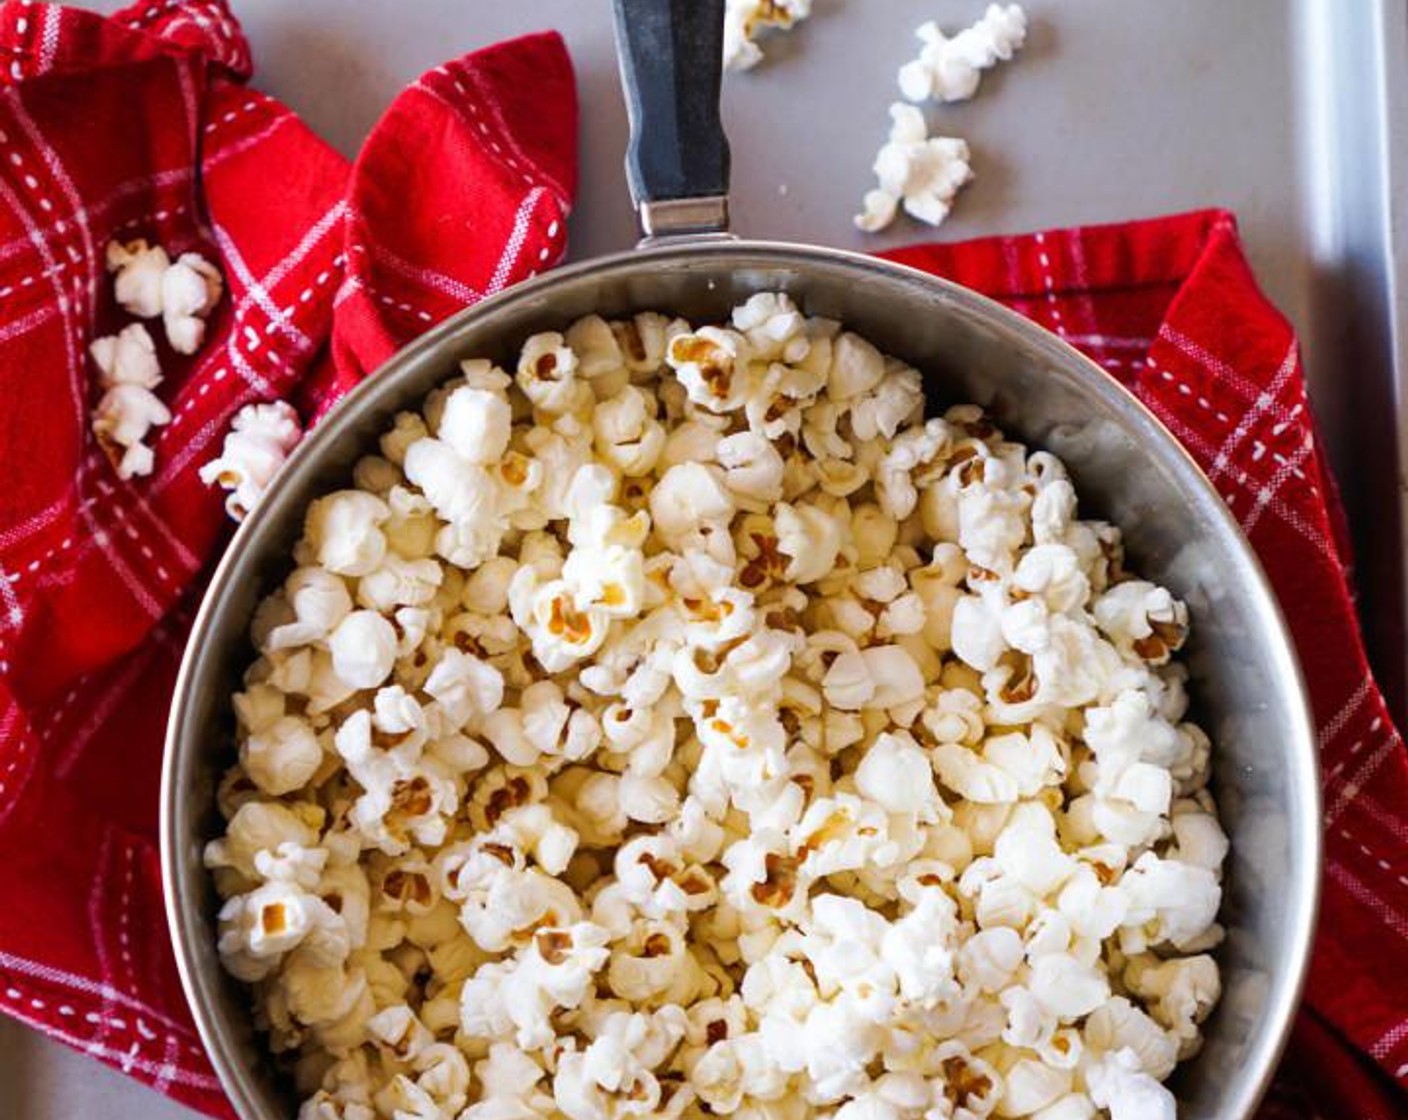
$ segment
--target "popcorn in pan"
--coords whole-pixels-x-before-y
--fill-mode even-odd
[[[220,788],[226,831],[205,853],[221,898],[220,950],[229,970],[252,983],[273,1046],[297,1052],[307,1117],[446,1116],[486,1120],[740,1114],[758,1120],[880,1120],[1029,1115],[1058,1120],[1168,1115],[1163,1079],[1194,1050],[1222,985],[1214,960],[1226,843],[1207,784],[1209,740],[1186,719],[1185,608],[1168,592],[1125,572],[1118,532],[1078,517],[1074,490],[1058,460],[1009,441],[972,406],[925,420],[918,374],[833,322],[808,318],[785,294],[762,293],[717,327],[646,315],[618,323],[591,316],[525,343],[513,376],[473,359],[416,414],[403,412],[346,489],[312,504],[290,574],[258,610],[251,632],[258,654],[234,700],[239,763]]]

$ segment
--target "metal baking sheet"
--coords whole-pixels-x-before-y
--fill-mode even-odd
[[[1025,0],[1033,30],[1019,59],[988,74],[975,101],[929,111],[933,129],[969,139],[978,176],[939,233],[901,222],[881,238],[863,237],[850,224],[886,130],[897,68],[918,49],[912,30],[927,18],[957,29],[980,14],[987,0],[815,0],[814,17],[793,34],[769,41],[761,68],[726,81],[725,114],[732,146],[735,226],[746,234],[871,249],[938,236],[948,239],[1138,217],[1217,204],[1237,212],[1256,274],[1302,336],[1314,402],[1347,505],[1359,560],[1357,574],[1372,654],[1400,713],[1404,691],[1404,448],[1408,425],[1404,404],[1403,184],[1408,181],[1408,6],[1397,0]],[[284,99],[345,153],[351,153],[397,90],[445,57],[533,29],[558,28],[577,63],[581,109],[581,189],[571,228],[574,257],[629,247],[636,236],[621,169],[626,133],[606,0],[298,0],[234,0],[260,68],[255,84]],[[162,1120],[194,1115],[15,1027],[0,1027],[0,1115],[17,1120],[103,1115],[108,1120]],[[122,0],[102,0],[89,6],[111,10]]]

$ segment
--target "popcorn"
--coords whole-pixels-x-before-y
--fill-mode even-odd
[[[501,671],[478,658],[455,649],[448,649],[442,652],[423,688],[437,703],[440,709],[453,727],[462,727],[474,720],[489,715],[498,709],[503,700],[504,684]]]
[[[143,238],[127,243],[112,241],[107,244],[105,252],[106,269],[114,275],[115,296],[118,302],[126,311],[140,318],[149,319],[160,315],[162,310],[162,279],[170,264],[170,258],[161,246],[150,246]]]
[[[377,569],[386,553],[386,538],[379,527],[391,516],[390,508],[379,498],[360,491],[340,491],[313,501],[305,518],[304,535],[299,549],[306,555],[305,563],[314,563],[336,574],[361,577]]]
[[[1187,611],[1184,605],[1173,598],[1167,590],[1143,581],[1131,580],[1111,586],[1095,601],[1092,611],[1101,629],[1125,656],[1133,655],[1152,665],[1163,665],[1182,646],[1187,630]]]
[[[139,383],[117,382],[104,393],[93,415],[92,427],[101,444],[111,449],[119,477],[124,479],[151,474],[154,464],[152,450],[143,442],[151,429],[168,424],[172,418],[169,410],[151,391]]]
[[[1140,1070],[1138,1057],[1132,1050],[1126,1049],[1103,1056],[1090,1064],[1084,1073],[1091,1102],[1097,1107],[1109,1109],[1111,1120],[1175,1120],[1177,1111],[1176,1101],[1171,1092],[1150,1075]]]
[[[1031,962],[1031,974],[1028,984],[1033,996],[1041,1006],[1060,1020],[1072,1021],[1090,1013],[1103,1004],[1111,995],[1107,978],[1095,967],[1083,964],[1068,954],[1054,953],[1042,956]]]
[[[813,583],[830,575],[843,542],[845,529],[829,514],[816,505],[778,503],[774,508],[778,552],[789,559],[783,577],[797,584]]]
[[[110,389],[118,385],[131,385],[151,390],[161,383],[162,377],[154,343],[144,325],[133,323],[123,328],[117,335],[97,338],[90,344],[89,352],[99,370],[99,385],[105,389]]]
[[[951,38],[944,35],[933,21],[922,24],[915,34],[925,44],[918,58],[900,68],[898,80],[903,97],[912,102],[920,102],[931,98],[945,102],[967,100],[976,93],[982,72],[1000,61],[1008,61],[1025,42],[1028,21],[1018,4],[1001,5],[995,3],[989,5],[981,19]]]
[[[901,204],[912,217],[931,225],[940,225],[947,218],[956,195],[972,178],[969,147],[964,140],[947,137],[929,137],[922,114],[911,105],[899,101],[890,107],[892,125],[888,142],[880,149],[873,166],[879,185],[864,196],[862,213],[855,217],[856,227],[866,232],[879,232],[893,221]]]
[[[216,484],[231,492],[226,501],[227,511],[234,520],[242,521],[259,501],[291,452],[302,437],[302,429],[296,412],[284,401],[246,405],[235,415],[219,456],[200,468],[199,476],[207,485]]]
[[[666,360],[687,392],[690,401],[709,412],[724,413],[735,411],[743,406],[746,384],[746,366],[748,351],[746,339],[736,332],[713,327],[705,327],[697,333],[686,333],[675,336],[670,342],[666,354]]]
[[[721,439],[716,448],[717,461],[725,469],[724,484],[739,500],[764,504],[776,501],[782,497],[784,464],[781,457],[769,441],[752,432],[741,432]]]
[[[574,412],[589,406],[593,396],[589,387],[577,378],[577,356],[565,343],[563,336],[554,332],[532,336],[524,344],[515,379],[518,386],[534,407],[549,415]]]
[[[810,15],[812,0],[728,0],[724,28],[724,67],[730,70],[750,70],[764,55],[753,39],[761,32],[773,30],[786,31]]]
[[[358,610],[350,613],[339,622],[328,638],[333,671],[340,680],[352,689],[366,689],[378,687],[389,675],[396,658],[397,642],[394,627],[382,615],[372,610]]]
[[[1199,1027],[1221,995],[1221,985],[1217,965],[1210,956],[1199,955],[1162,961],[1135,959],[1126,971],[1126,980],[1133,992],[1149,1001],[1153,1016],[1179,1044],[1197,1043]],[[1157,1077],[1167,1076],[1150,1070]]]
[[[308,783],[322,764],[324,754],[316,734],[308,723],[294,716],[283,716],[265,730],[252,733],[243,741],[240,752],[241,762],[250,778],[262,791],[274,797],[295,791]]]
[[[879,736],[866,753],[855,773],[856,788],[860,794],[892,813],[913,813],[921,820],[934,821],[945,816],[945,810],[938,796],[928,758],[908,734],[885,734]]]
[[[293,1052],[308,1117],[460,1116],[473,1120],[681,1120],[704,1109],[754,1120],[898,1120],[991,1115],[1093,1120],[1097,1109],[1163,1108],[1158,1082],[1195,1051],[1221,984],[1213,959],[1226,844],[1207,785],[1210,742],[1186,717],[1185,671],[1174,662],[1188,619],[1172,595],[1125,572],[1117,531],[1076,517],[1075,493],[1059,460],[1008,440],[972,405],[924,419],[920,374],[778,293],[760,293],[715,327],[646,314],[624,323],[592,316],[524,343],[514,375],[474,358],[353,468],[353,486],[313,504],[290,576],[256,611],[250,634],[258,653],[233,701],[240,761],[218,789],[227,829],[204,853],[222,901],[219,950],[230,972],[251,982],[273,1047]]]
[[[164,330],[173,349],[178,353],[189,355],[196,353],[204,340],[205,322],[223,294],[223,280],[217,268],[197,253],[184,253],[160,277],[160,299]]]
[[[1132,1051],[1138,1059],[1142,1071],[1159,1080],[1167,1078],[1174,1070],[1178,1057],[1178,1042],[1153,1020],[1123,997],[1116,997],[1094,1011],[1086,1021],[1083,1032],[1086,1042],[1094,1052]]]
[[[666,447],[667,440],[665,428],[652,416],[652,402],[644,391],[629,384],[616,396],[600,402],[592,413],[595,450],[599,456],[622,474],[632,478],[647,475],[654,469]]]
[[[487,390],[463,386],[450,393],[446,400],[437,433],[438,438],[452,449],[465,462],[477,465],[490,465],[501,459],[509,446],[512,418],[510,405],[503,397]]]

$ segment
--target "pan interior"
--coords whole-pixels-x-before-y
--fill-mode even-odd
[[[830,316],[923,372],[931,411],[965,400],[985,406],[1010,436],[1054,452],[1068,464],[1081,500],[1081,515],[1104,517],[1123,528],[1134,571],[1169,587],[1189,604],[1193,635],[1187,652],[1195,717],[1214,739],[1215,789],[1231,845],[1223,919],[1229,934],[1219,953],[1226,989],[1201,1054],[1179,1070],[1174,1085],[1188,1120],[1247,1117],[1269,1076],[1298,997],[1317,899],[1318,799],[1312,736],[1299,672],[1262,572],[1215,492],[1165,430],[1102,372],[1040,328],[970,292],[909,270],[860,256],[761,243],[717,243],[637,252],[557,272],[479,303],[404,350],[325,418],[239,533],[212,583],[187,651],[170,726],[163,803],[163,851],[170,913],[184,979],[201,1031],[233,1102],[246,1120],[286,1120],[298,1111],[294,1097],[252,1030],[248,995],[221,970],[214,946],[217,900],[201,863],[201,848],[218,830],[214,786],[234,756],[230,697],[252,655],[246,632],[254,605],[286,575],[306,505],[321,493],[350,484],[351,467],[402,408],[414,407],[467,356],[507,361],[527,334],[563,327],[581,315],[661,310],[699,321],[722,321],[733,306],[759,290],[786,290],[808,314]]]

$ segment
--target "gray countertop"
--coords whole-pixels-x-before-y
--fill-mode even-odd
[[[960,198],[943,238],[1122,219],[1216,204],[1237,211],[1256,270],[1276,303],[1305,330],[1315,320],[1316,274],[1326,263],[1314,242],[1316,197],[1307,170],[1318,157],[1299,110],[1311,95],[1296,55],[1309,19],[1335,0],[1086,0],[1026,0],[1033,31],[1019,59],[988,74],[974,102],[929,110],[932,129],[968,138],[978,179]],[[571,224],[572,254],[580,257],[628,247],[636,235],[621,169],[626,134],[606,0],[298,0],[233,0],[254,48],[258,86],[284,99],[342,151],[351,153],[395,93],[422,71],[453,55],[529,30],[556,28],[564,34],[576,64],[582,109],[580,192]],[[918,51],[912,29],[930,17],[956,29],[981,13],[986,0],[815,0],[815,17],[795,33],[766,44],[768,59],[757,71],[727,80],[725,118],[732,145],[735,229],[746,234],[868,249],[933,237],[933,231],[902,220],[880,239],[857,234],[850,221],[871,181],[870,164],[886,133],[897,67]],[[166,1120],[193,1115],[90,1061],[0,1021],[0,1116],[8,1120]],[[1333,454],[1345,466],[1355,435],[1333,362],[1311,362],[1313,389]]]

